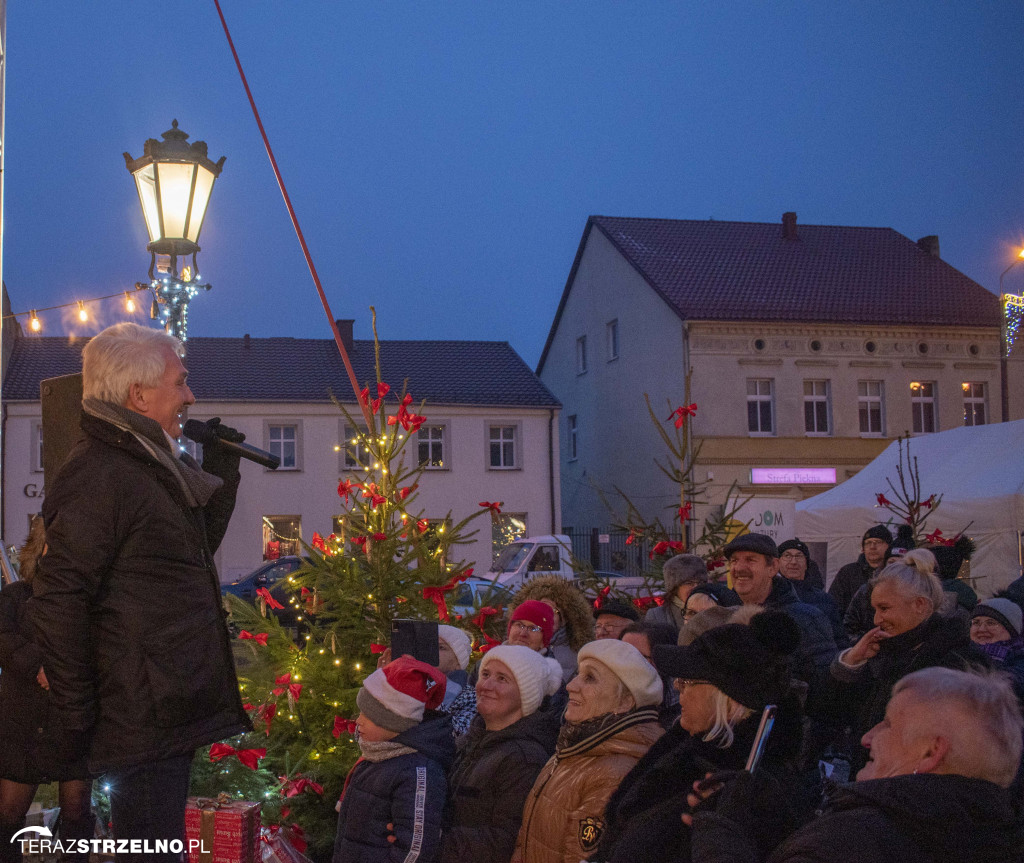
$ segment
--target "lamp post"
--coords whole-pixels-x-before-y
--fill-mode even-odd
[[[186,143],[189,135],[179,129],[175,119],[171,129],[162,134],[163,141],[149,139],[144,143],[144,155],[135,160],[125,151],[124,156],[127,168],[134,177],[150,241],[146,247],[151,254],[148,286],[154,297],[151,316],[160,320],[166,330],[183,341],[187,338],[187,315],[189,302],[202,290],[210,290],[211,284],[200,284],[196,258],[200,248],[198,240],[214,183],[225,161],[223,156],[215,163],[208,158],[206,142]],[[191,256],[191,264],[178,268],[178,257]],[[143,282],[138,287],[148,287]]]
[[[1024,249],[1021,249],[1013,262],[1000,274],[999,281],[1001,324],[1001,361],[1000,365],[1001,383],[1001,422],[1007,422],[1009,418],[1008,369],[1008,357],[1010,352],[1008,318],[1008,310],[1011,305],[1015,307],[1024,309],[1024,297],[1003,293],[1003,280],[1006,274],[1016,266],[1024,261]]]

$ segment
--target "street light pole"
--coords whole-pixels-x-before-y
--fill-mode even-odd
[[[1024,261],[1024,248],[1018,254],[1015,260],[999,275],[999,290],[1001,325],[1001,359],[1000,366],[1001,388],[1001,421],[1006,423],[1009,419],[1008,365],[1009,350],[1010,352],[1008,325],[1008,305],[1024,306],[1024,299],[1015,295],[1006,295],[1003,290],[1003,280],[1006,274],[1016,266]]]

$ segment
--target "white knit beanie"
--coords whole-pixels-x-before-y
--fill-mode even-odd
[[[455,654],[462,670],[467,670],[471,653],[471,638],[463,629],[445,624],[438,624],[438,637],[444,641]]]
[[[481,673],[490,661],[497,660],[505,664],[515,679],[519,689],[523,717],[533,714],[539,707],[544,697],[556,694],[562,683],[562,670],[557,660],[545,657],[528,647],[520,645],[499,645],[486,652],[481,660],[480,669]]]
[[[588,657],[604,664],[614,673],[631,694],[638,708],[659,705],[664,697],[663,683],[656,670],[632,644],[614,639],[602,639],[586,643],[577,654],[578,663]]]

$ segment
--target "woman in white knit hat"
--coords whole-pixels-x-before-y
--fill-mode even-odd
[[[482,657],[476,691],[478,713],[467,734],[459,740],[457,756],[449,776],[449,798],[442,838],[441,863],[507,863],[513,852],[525,800],[536,777],[554,749],[555,735],[551,723],[536,712],[544,697],[555,693],[561,684],[561,668],[558,662],[522,645],[501,645],[490,650]]]
[[[438,624],[439,652],[439,669],[446,674],[447,682],[445,697],[438,710],[451,718],[453,736],[457,739],[467,732],[476,713],[476,694],[473,686],[468,684],[468,667],[471,654],[471,640],[469,634],[460,628],[445,624]]]
[[[604,830],[604,806],[622,779],[664,732],[658,722],[658,709],[663,697],[662,682],[656,670],[633,645],[613,639],[604,639],[587,644],[578,652],[579,672],[569,683],[565,721],[553,756],[540,772],[526,801],[513,863],[578,863],[596,849]]]

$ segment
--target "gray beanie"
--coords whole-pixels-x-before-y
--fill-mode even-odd
[[[663,578],[666,594],[672,596],[681,585],[689,583],[704,584],[709,581],[707,566],[702,558],[696,555],[688,554],[680,554],[674,556],[663,564]]]
[[[1023,611],[1014,601],[1001,597],[996,597],[981,602],[974,608],[971,617],[986,616],[995,620],[1010,632],[1011,638],[1015,638],[1021,634]]]

